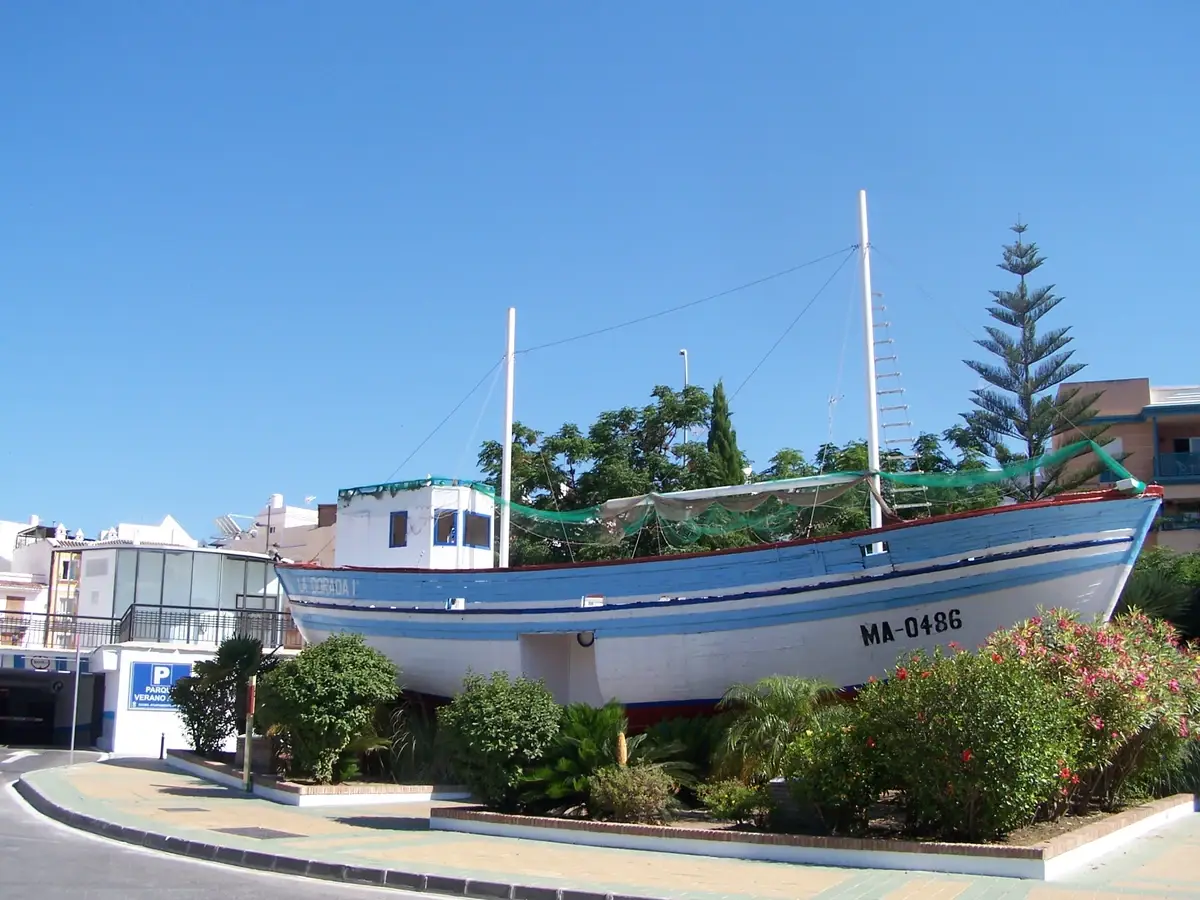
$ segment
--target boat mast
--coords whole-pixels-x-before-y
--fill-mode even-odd
[[[870,477],[870,528],[882,527],[882,509],[880,503],[880,479],[878,473],[880,466],[878,409],[872,286],[871,281],[866,190],[860,190],[859,195],[860,262],[863,299],[866,364],[866,380],[868,404],[868,468],[874,473]]]
[[[501,507],[499,538],[499,567],[504,568],[509,566],[511,515],[513,428],[514,408],[515,334],[516,320],[516,308],[509,308],[507,316],[507,335],[505,359],[506,375],[504,418],[504,426],[502,442]]]

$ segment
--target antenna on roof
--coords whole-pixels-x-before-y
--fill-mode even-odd
[[[217,527],[221,534],[226,537],[234,537],[242,532],[241,528],[234,520],[232,516],[227,514],[214,520]]]

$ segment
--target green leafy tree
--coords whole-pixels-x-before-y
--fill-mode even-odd
[[[263,722],[282,731],[292,755],[292,764],[297,774],[311,777],[320,784],[333,781],[335,766],[351,743],[371,729],[376,707],[395,698],[399,690],[397,669],[386,656],[365,644],[362,635],[339,634],[307,647],[294,658],[276,667],[263,678],[261,693]]]
[[[1004,246],[1001,268],[1019,278],[1015,290],[990,291],[996,303],[987,310],[998,325],[985,326],[988,337],[975,342],[995,357],[997,362],[963,361],[988,384],[972,391],[975,409],[963,415],[975,441],[1000,465],[1038,457],[1050,450],[1053,437],[1073,431],[1081,438],[1097,438],[1103,429],[1081,429],[1094,415],[1093,406],[1100,394],[1082,392],[1079,388],[1063,389],[1056,396],[1050,391],[1085,368],[1085,364],[1074,361],[1068,326],[1038,332],[1040,321],[1064,299],[1053,293],[1053,285],[1033,289],[1026,280],[1046,262],[1035,243],[1023,242],[1027,226],[1019,223],[1010,229],[1017,235],[1014,243]],[[1009,492],[1020,499],[1031,500],[1072,489],[1096,476],[1099,466],[1068,467],[1063,463],[1008,483]]]
[[[234,733],[236,725],[235,716],[235,682],[229,673],[218,670],[211,660],[197,662],[193,667],[193,674],[177,680],[170,688],[169,695],[178,712],[191,747],[200,756],[213,757]]]
[[[712,472],[709,479],[710,486],[741,485],[745,480],[743,455],[738,448],[736,433],[732,426],[731,415],[723,382],[718,380],[712,395],[712,406],[707,443],[707,450],[712,462]]]
[[[487,678],[472,673],[464,679],[463,690],[437,712],[437,721],[456,774],[483,803],[507,813],[518,809],[524,773],[542,760],[559,733],[563,712],[543,682],[520,677],[513,680],[502,670]]]
[[[584,508],[615,498],[654,492],[667,492],[702,487],[708,483],[713,467],[705,445],[700,442],[679,443],[677,439],[685,428],[695,431],[707,425],[711,400],[704,388],[689,386],[680,392],[661,385],[652,391],[653,402],[642,407],[627,407],[602,413],[585,435],[577,425],[567,424],[549,436],[515,423],[512,472],[514,501],[539,510],[562,512]],[[534,535],[517,533],[510,550],[513,565],[652,555],[668,549],[656,527],[650,525],[645,532],[614,545],[581,543],[567,530]],[[490,484],[500,487],[502,448],[498,441],[484,442],[477,462]]]

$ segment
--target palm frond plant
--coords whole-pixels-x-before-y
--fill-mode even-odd
[[[770,676],[753,683],[738,683],[729,688],[718,705],[719,710],[729,713],[731,718],[716,752],[716,771],[728,777],[736,777],[748,784],[760,784],[782,775],[787,751],[795,738],[809,727],[819,707],[835,697],[835,688],[826,681],[790,676]]]
[[[1194,591],[1190,586],[1177,580],[1166,573],[1148,568],[1138,568],[1131,573],[1121,594],[1113,614],[1114,618],[1136,609],[1153,618],[1167,620],[1173,623],[1180,623],[1189,611]]]
[[[648,742],[646,734],[629,735],[624,707],[615,700],[600,707],[593,707],[579,702],[565,706],[560,732],[541,764],[526,774],[522,794],[523,805],[532,810],[562,815],[580,815],[586,810],[590,779],[599,769],[619,765],[618,751],[621,736],[625,735],[624,750],[627,766],[653,766],[659,768],[677,784],[694,782],[694,766],[679,758],[685,748],[678,742]]]

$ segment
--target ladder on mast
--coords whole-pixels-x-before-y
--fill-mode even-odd
[[[883,452],[880,465],[890,469],[897,459],[902,460],[905,469],[914,473],[921,472],[915,465],[918,458],[910,417],[893,338],[889,334],[890,322],[883,318],[875,319],[873,340],[876,378],[875,392],[880,436]],[[885,502],[894,514],[903,519],[921,518],[933,514],[926,486],[898,485],[884,479],[880,488]],[[881,303],[873,306],[875,313],[886,313],[887,307]],[[876,293],[873,298],[882,298],[881,294]]]

